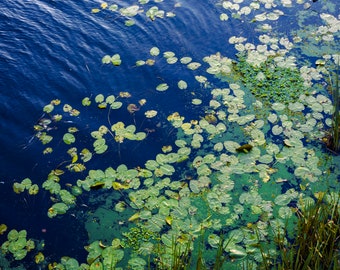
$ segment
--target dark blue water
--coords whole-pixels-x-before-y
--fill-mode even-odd
[[[53,99],[58,98],[74,107],[81,107],[81,99],[86,96],[117,94],[121,91],[128,91],[133,95],[127,103],[135,103],[141,98],[145,98],[152,109],[161,110],[162,114],[156,119],[143,122],[143,113],[137,114],[134,120],[124,109],[119,117],[129,124],[136,120],[136,126],[142,130],[163,125],[167,114],[178,111],[182,114],[191,113],[188,117],[195,118],[195,113],[185,105],[193,97],[177,89],[177,80],[182,79],[187,81],[192,91],[199,93],[201,87],[193,76],[194,72],[178,65],[175,69],[163,60],[156,60],[156,66],[135,68],[135,61],[148,59],[150,47],[156,46],[162,51],[174,51],[177,57],[189,56],[200,63],[203,57],[218,51],[225,55],[234,55],[234,49],[226,42],[233,27],[232,23],[222,28],[218,26],[218,9],[215,5],[215,1],[184,1],[181,7],[174,9],[174,2],[157,4],[165,10],[173,10],[177,17],[160,19],[152,21],[143,14],[135,16],[136,25],[129,27],[124,26],[125,19],[109,13],[92,14],[90,9],[99,7],[100,1],[22,1],[4,0],[0,8],[0,164],[0,222],[8,225],[9,229],[27,229],[29,238],[46,239],[45,253],[56,259],[65,255],[72,256],[83,262],[86,254],[83,248],[86,243],[86,233],[82,223],[69,216],[50,220],[45,214],[50,205],[49,194],[42,190],[37,196],[19,195],[13,193],[12,188],[13,183],[29,176],[35,183],[42,183],[50,170],[55,168],[64,158],[54,160],[40,154],[43,148],[34,136],[33,126],[42,115],[42,107]],[[168,139],[168,128],[164,126],[138,145],[128,143],[122,147],[120,158],[114,150],[101,161],[102,166],[115,166],[121,163],[128,163],[131,167],[144,164],[147,159],[152,159],[162,146]],[[103,120],[88,112],[77,120],[79,131],[87,134],[86,123],[102,124]],[[123,61],[121,66],[116,67],[101,64],[103,55],[119,53]],[[173,93],[159,93],[154,89],[165,77]],[[128,5],[121,1],[117,1],[118,6]],[[234,30],[241,31],[239,25],[235,25]],[[40,229],[46,229],[47,233],[42,233]]]

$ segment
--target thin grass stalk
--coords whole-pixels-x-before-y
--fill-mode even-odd
[[[226,257],[222,255],[224,251],[231,241],[232,239],[231,237],[223,246],[224,239],[225,238],[221,235],[219,239],[219,242],[215,258],[215,263],[213,269],[213,270],[217,270],[222,269],[222,267],[226,259]]]
[[[340,130],[339,131],[340,120],[339,109],[340,111],[339,97],[340,93],[339,92],[339,64],[338,62],[337,66],[335,82],[335,86],[333,89],[334,108],[333,121],[333,143],[334,151],[338,153],[340,150],[339,134]]]
[[[191,249],[190,250],[191,243],[192,242],[188,240],[183,251],[181,249],[181,245],[177,244],[175,239],[173,236],[172,243],[172,270],[183,270],[188,269],[189,266],[190,268],[190,261],[191,257],[190,255]]]
[[[270,268],[268,264],[267,257],[267,255],[266,255],[261,243],[260,242],[261,241],[260,238],[258,231],[258,229],[259,228],[255,227],[255,231],[257,239],[258,239],[259,243],[259,247],[263,261],[263,264],[266,270],[270,270]]]
[[[198,252],[196,266],[196,270],[204,270],[205,268],[205,264],[203,259],[203,255],[204,239],[204,230],[201,230],[200,240],[198,244]]]

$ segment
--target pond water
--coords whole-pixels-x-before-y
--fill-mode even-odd
[[[301,200],[315,199],[319,191],[339,194],[339,159],[322,142],[331,129],[336,67],[339,60],[340,7],[338,1],[240,0],[223,1],[171,0],[145,0],[104,2],[98,1],[15,1],[5,0],[0,7],[0,98],[2,105],[0,109],[0,224],[6,224],[9,230],[0,236],[1,243],[7,241],[7,232],[13,229],[27,231],[27,239],[33,239],[36,247],[20,260],[12,261],[15,254],[8,251],[0,260],[0,267],[24,266],[28,270],[59,261],[64,256],[75,258],[80,263],[86,263],[87,256],[95,256],[83,247],[97,241],[108,247],[114,238],[123,240],[133,227],[157,234],[164,246],[168,245],[172,237],[199,237],[201,229],[205,228],[208,250],[214,249],[218,235],[238,232],[250,222],[262,227],[269,220],[284,220],[294,215],[289,209],[301,206]],[[125,245],[125,257],[117,266],[137,269],[153,248],[143,243],[144,252],[137,252]],[[246,250],[250,234],[243,232],[245,236],[224,252],[259,263],[260,259]],[[37,265],[33,260],[40,250],[45,256],[45,261]],[[26,177],[32,181],[25,190],[20,183]],[[32,183],[40,188],[35,196],[33,189]],[[136,262],[130,260],[130,256],[137,256]],[[98,261],[89,259],[88,264]]]

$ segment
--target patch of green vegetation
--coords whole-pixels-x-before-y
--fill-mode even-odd
[[[279,258],[274,258],[267,257],[263,262],[263,269],[339,269],[340,255],[339,256],[340,242],[340,226],[339,195],[334,193],[328,194],[321,192],[316,194],[316,202],[310,201],[300,202],[301,206],[297,213],[298,219],[295,234],[292,242],[288,242],[284,235],[287,231],[287,226],[283,232],[277,231],[275,240],[276,244],[279,249]],[[262,254],[267,252],[262,248]]]
[[[122,242],[122,246],[125,248],[131,248],[135,251],[138,252],[142,251],[140,249],[144,242],[145,243],[149,243],[158,241],[160,238],[159,234],[151,231],[141,225],[137,225],[136,227],[132,227],[128,232],[124,233],[123,234],[124,237]]]
[[[250,64],[247,61],[246,53],[239,53],[237,56],[238,60],[233,66],[235,72],[239,73],[241,82],[252,92],[252,94],[256,97],[267,103],[278,102],[288,104],[297,101],[300,95],[308,92],[304,84],[304,82],[298,69],[291,67],[278,66],[274,59],[276,57],[268,57],[266,61],[256,66]]]

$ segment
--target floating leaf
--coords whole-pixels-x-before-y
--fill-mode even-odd
[[[193,99],[192,100],[192,104],[194,105],[198,105],[202,104],[202,100],[200,99],[195,98]]]
[[[116,101],[112,103],[111,106],[112,109],[118,109],[122,107],[123,103],[119,101]]]
[[[37,184],[33,184],[33,185],[29,187],[28,191],[30,195],[34,195],[38,194],[39,190],[39,186]]]
[[[167,63],[170,64],[175,64],[178,60],[178,58],[176,57],[169,57],[171,58],[167,58]]]
[[[120,56],[119,54],[115,54],[111,57],[111,61],[114,66],[118,66],[120,65],[122,61],[121,62]]]
[[[166,91],[169,87],[166,83],[162,83],[160,84],[156,87],[157,92],[158,91]]]
[[[131,269],[139,270],[143,270],[147,264],[147,262],[143,259],[139,257],[133,257],[135,258],[131,258],[128,262],[129,267],[131,267]]]
[[[135,25],[135,20],[131,19],[130,20],[126,20],[125,23],[125,25],[129,27]]]
[[[183,90],[187,88],[187,83],[185,81],[181,80],[178,82],[178,88]]]
[[[288,204],[289,202],[290,204],[291,198],[289,195],[285,194],[281,194],[277,196],[274,200],[275,204],[282,206],[284,206]]]
[[[175,56],[175,53],[171,51],[166,51],[168,52],[164,52],[163,55],[165,58],[170,58]]]
[[[105,55],[102,59],[102,63],[105,64],[110,64],[111,62],[111,56],[109,55]]]
[[[93,13],[97,13],[101,11],[101,10],[97,8],[94,8],[90,11]]]
[[[150,50],[150,55],[154,56],[158,56],[160,52],[160,51],[158,47],[152,47]]]
[[[138,60],[137,62],[136,60],[136,66],[141,66],[146,64],[146,62],[142,60]]]
[[[144,113],[147,118],[152,118],[156,116],[158,112],[155,110],[149,110]]]
[[[192,58],[190,57],[182,57],[180,60],[181,63],[183,64],[187,64],[191,62],[192,60]]]
[[[87,149],[85,148],[81,151],[80,156],[81,154],[81,160],[82,158],[83,162],[88,162],[92,157],[92,153]]]
[[[137,5],[131,5],[133,6],[128,6],[130,7],[120,9],[120,13],[124,16],[132,17],[136,15],[137,15],[137,14],[139,10],[139,6]]]
[[[201,65],[200,63],[196,62],[192,62],[188,64],[187,67],[192,70],[194,70],[198,69]]]
[[[53,111],[54,107],[54,105],[53,104],[49,104],[45,106],[44,105],[43,111],[47,113],[51,113]]]
[[[68,206],[64,203],[55,203],[52,207],[48,209],[48,217],[52,218],[53,217],[54,217],[59,214],[65,214],[68,209]]]
[[[98,103],[100,103],[104,101],[104,95],[100,94],[98,94],[95,98],[95,102]]]
[[[69,133],[65,133],[63,137],[63,141],[67,144],[71,144],[75,142],[75,136],[73,134]]]

